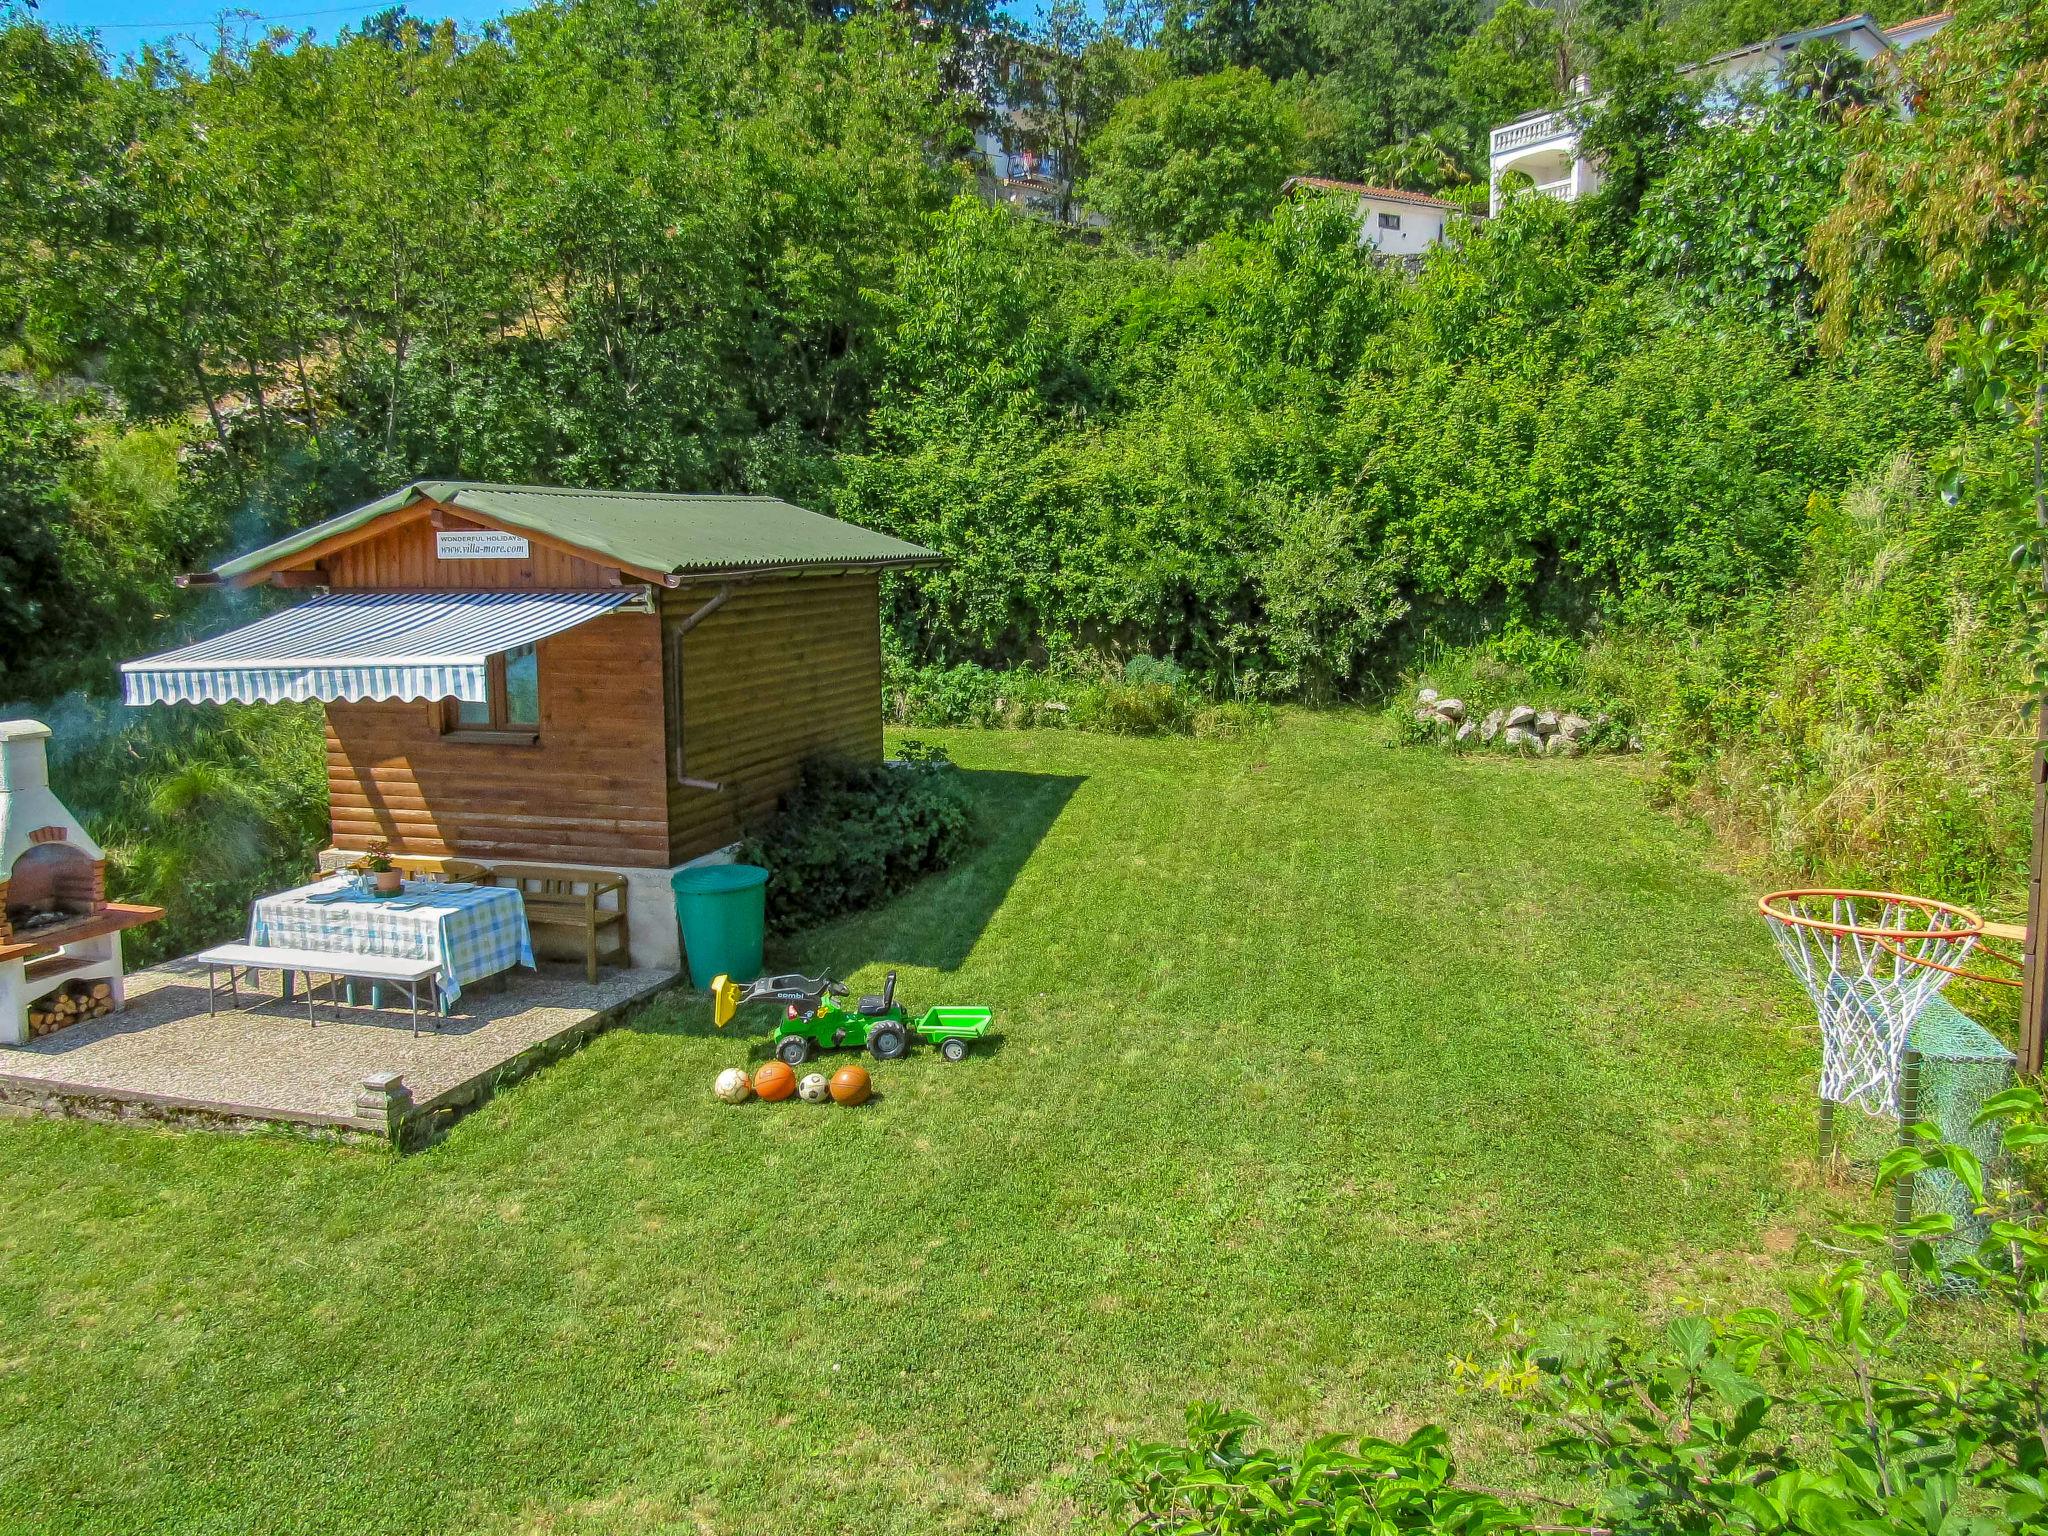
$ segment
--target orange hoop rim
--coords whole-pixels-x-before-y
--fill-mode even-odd
[[[1993,975],[1949,965],[1929,958],[1909,954],[1895,942],[1890,940],[1878,940],[1879,947],[1909,963],[1933,969],[1963,979],[1986,984],[2018,988],[2024,986],[2024,978]],[[2019,970],[2023,968],[2023,961],[1983,945],[1980,941],[1977,952]]]
[[[1935,938],[1954,940],[1982,937],[1985,919],[1968,909],[1935,899],[1882,891],[1842,888],[1799,888],[1771,892],[1758,899],[1758,910],[1767,921],[1839,935],[1871,939],[1885,945]],[[1897,929],[1817,918],[1794,909],[1781,911],[1774,903],[1788,903],[1811,897],[1844,898],[1902,904],[1931,915],[1939,912],[1961,920],[1957,926],[1934,929]]]

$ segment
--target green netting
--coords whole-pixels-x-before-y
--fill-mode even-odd
[[[1911,1029],[1908,1072],[1917,1056],[1917,1119],[1937,1126],[1944,1140],[1972,1149],[1988,1172],[1995,1170],[2003,1153],[2000,1126],[1972,1124],[1985,1101],[2013,1084],[2016,1058],[1998,1039],[1939,995],[1927,1002]],[[1945,1252],[1974,1247],[1984,1234],[1985,1221],[1972,1213],[1967,1192],[1951,1174],[1930,1172],[1915,1179],[1913,1207],[1916,1216],[1944,1212],[1957,1218],[1956,1238],[1943,1246]],[[1851,1114],[1838,1107],[1835,1124],[1840,1150],[1855,1163],[1875,1162],[1899,1143],[1899,1122],[1889,1117]]]

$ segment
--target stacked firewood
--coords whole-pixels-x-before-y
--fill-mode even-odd
[[[110,1013],[113,1009],[112,989],[106,981],[92,983],[72,981],[33,1004],[28,1013],[30,1037],[40,1036],[83,1020]]]

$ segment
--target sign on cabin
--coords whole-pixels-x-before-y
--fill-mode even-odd
[[[488,530],[482,531],[436,531],[436,557],[444,560],[465,559],[527,559],[530,554],[530,541],[520,536]]]

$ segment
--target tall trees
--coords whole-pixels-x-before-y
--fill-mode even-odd
[[[1288,174],[1297,168],[1303,136],[1293,103],[1255,70],[1231,68],[1212,75],[1172,80],[1120,106],[1091,149],[1095,170],[1083,191],[1086,201],[1108,214],[1118,228],[1138,238],[1173,248],[1186,249],[1219,230],[1265,215]]]
[[[1321,0],[1166,0],[1158,44],[1176,73],[1205,73],[1231,67],[1256,68],[1275,79],[1322,71],[1330,62],[1320,32]]]
[[[1699,119],[1698,89],[1674,71],[1667,38],[1647,19],[1606,41],[1596,80],[1603,94],[1581,107],[1582,128],[1578,153],[1601,166],[1604,183],[1593,204],[1615,241],[1623,241],[1646,193],[1696,131]]]
[[[66,509],[64,477],[80,456],[77,438],[65,411],[43,404],[12,385],[0,384],[0,701],[21,697],[35,686],[36,665],[63,651],[72,633],[69,583],[62,563],[58,528]]]
[[[1076,186],[1090,174],[1089,145],[1118,104],[1160,78],[1159,55],[1146,49],[1152,23],[1143,13],[1114,0],[1098,13],[1080,0],[1054,0],[1038,25],[1027,28],[999,52],[1000,94],[1014,124],[1031,147],[1053,164],[1062,189],[1058,215],[1063,221],[1072,215]]]
[[[1672,281],[1688,302],[1706,311],[1733,311],[1792,340],[1804,334],[1814,318],[1815,280],[1804,258],[1812,230],[1836,202],[1848,152],[1842,136],[1823,105],[1775,90],[1750,103],[1741,119],[1688,143],[1644,200],[1631,247],[1648,270]]]
[[[1329,66],[1314,86],[1316,97],[1338,122],[1334,144],[1338,165],[1318,168],[1355,175],[1375,151],[1448,124],[1457,107],[1449,80],[1450,61],[1477,21],[1475,0],[1323,0],[1317,12],[1316,35]]]
[[[1466,133],[1480,146],[1490,129],[1528,111],[1554,103],[1569,88],[1573,66],[1571,52],[1553,10],[1521,0],[1502,0],[1490,18],[1469,37],[1450,61],[1449,82],[1460,108]]]

